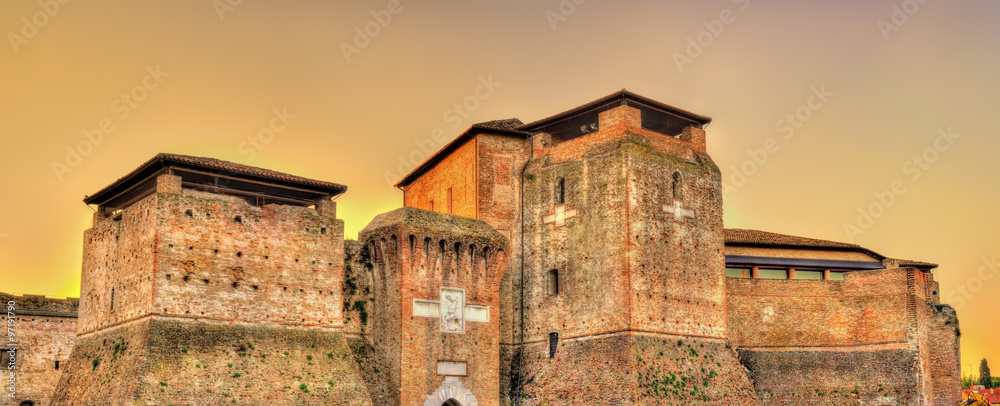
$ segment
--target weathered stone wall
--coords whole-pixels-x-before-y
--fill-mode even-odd
[[[903,345],[880,345],[860,347],[820,349],[809,348],[772,350],[738,350],[742,362],[750,370],[750,376],[763,403],[769,405],[802,404],[846,405],[918,405],[917,386],[917,373],[914,353]]]
[[[846,346],[863,344],[904,343],[908,340],[907,295],[906,271],[897,269],[846,273],[844,282],[836,281],[738,279],[727,279],[730,339],[736,347]]]
[[[204,318],[212,320],[342,328],[343,221],[310,208],[272,204],[261,207],[252,206],[243,199],[185,189],[182,194],[161,194],[157,196],[157,252],[152,313],[180,317]]]
[[[127,323],[87,335],[79,340],[70,361],[71,369],[63,377],[53,399],[53,405],[100,404],[320,404],[367,405],[373,404],[355,366],[354,359],[343,335],[337,331],[285,326],[267,326],[244,324],[229,325],[195,320],[153,317]]]
[[[449,203],[451,207],[450,214],[474,218],[477,214],[477,191],[476,160],[477,138],[468,140],[449,155],[448,159],[441,162],[425,173],[404,189],[404,207],[414,207],[444,213],[449,213]],[[449,190],[451,194],[450,204],[448,198]],[[433,209],[430,208],[433,200]]]
[[[689,405],[693,404],[758,405],[752,386],[737,358],[736,352],[721,340],[635,333],[629,333],[560,341],[551,359],[549,343],[530,343],[526,348],[521,405]]]
[[[22,402],[30,401],[37,405],[48,405],[61,375],[65,369],[75,340],[79,300],[75,298],[65,299],[31,295],[19,296],[0,292],[0,300],[7,315],[14,314],[12,325],[5,321],[5,328],[12,328],[15,335],[13,344],[6,335],[0,345],[0,350],[6,355],[1,359],[8,360],[9,354],[5,349],[14,348],[15,370],[9,371],[7,362],[0,365],[5,389],[3,399],[13,405],[18,405]],[[14,398],[9,397],[9,372],[15,372]],[[11,303],[14,310],[8,310]]]
[[[800,401],[846,404],[945,404],[957,402],[960,396],[957,321],[949,307],[936,305],[932,275],[912,268],[894,268],[882,270],[848,272],[843,281],[727,279],[730,339],[740,352],[742,361],[750,370],[758,395],[769,405]]]
[[[376,217],[360,234],[368,244],[372,260],[375,298],[371,342],[383,370],[391,370],[386,375],[389,387],[401,387],[398,399],[391,404],[420,405],[444,382],[445,375],[458,376],[463,386],[474,395],[480,405],[497,405],[499,401],[499,284],[507,265],[508,240],[488,225],[477,220],[411,208],[403,208]],[[447,317],[421,316],[415,312],[415,300],[436,301],[441,314],[447,314],[449,307],[448,298],[441,296],[442,288],[463,290],[465,309],[458,303],[455,310],[465,325],[459,330],[446,329]],[[443,361],[465,363],[467,374],[439,373],[437,364]],[[482,322],[469,320],[469,305],[488,306],[488,319]]]
[[[78,334],[84,334],[115,325],[147,315],[152,311],[151,303],[156,249],[157,198],[154,193],[116,214],[109,216],[95,214],[93,226],[84,232],[84,244],[78,329]]]

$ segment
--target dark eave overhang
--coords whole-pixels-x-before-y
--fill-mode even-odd
[[[158,175],[168,173],[181,176],[184,187],[195,188],[213,192],[265,198],[269,201],[291,204],[306,205],[323,198],[336,197],[344,193],[348,187],[336,183],[314,180],[260,168],[219,160],[172,154],[158,154],[125,176],[93,194],[84,198],[84,202],[89,205],[99,205],[106,211],[119,209],[127,206],[155,191],[155,180]]]
[[[534,134],[539,130],[552,124],[571,119],[577,116],[589,113],[595,110],[601,110],[626,105],[655,110],[665,113],[696,124],[699,128],[711,122],[712,118],[681,109],[622,89],[622,90],[569,110],[526,124],[518,129]]]
[[[859,270],[869,270],[884,269],[885,267],[881,261],[828,260],[824,259],[798,258],[768,257],[734,255],[726,255],[725,259],[727,266],[740,266],[781,267],[794,267],[828,269]]]

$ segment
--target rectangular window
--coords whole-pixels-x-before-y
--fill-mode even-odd
[[[770,269],[760,268],[758,271],[758,279],[770,279],[774,280],[783,279],[788,279],[788,273],[787,269]]]
[[[549,358],[554,358],[558,344],[559,338],[559,334],[554,332],[549,334]]]
[[[843,281],[845,280],[845,276],[844,276],[846,272],[830,272],[830,280],[833,281]]]
[[[824,271],[820,270],[809,270],[795,269],[795,279],[800,280],[822,280]]]
[[[751,277],[751,269],[747,268],[743,268],[727,267],[725,270],[726,277],[733,278],[747,279]]]

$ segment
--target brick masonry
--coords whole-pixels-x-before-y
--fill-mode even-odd
[[[15,397],[9,397],[9,362],[2,363],[4,387],[4,401],[17,406],[24,402],[33,402],[37,405],[48,404],[62,373],[66,370],[74,343],[77,321],[78,299],[74,298],[65,299],[31,295],[16,295],[0,293],[0,299],[7,314],[14,313],[13,324],[4,323],[15,332],[15,342],[11,342],[6,334],[0,348],[5,354],[3,361],[9,361],[9,354],[4,349],[15,348]],[[13,310],[8,312],[9,304],[13,304]]]
[[[584,136],[553,127],[560,136],[481,126],[404,187],[404,208],[377,216],[359,235],[359,241],[343,241],[343,225],[330,198],[304,205],[252,205],[243,197],[198,191],[174,172],[156,176],[152,192],[111,213],[100,209],[85,234],[81,298],[75,302],[23,296],[24,306],[79,311],[79,318],[37,314],[17,316],[24,341],[23,373],[31,379],[18,390],[41,404],[78,404],[259,404],[440,405],[451,399],[464,405],[555,404],[836,404],[953,404],[959,400],[959,328],[954,310],[939,302],[939,286],[925,264],[889,259],[859,247],[838,250],[793,246],[725,245],[720,171],[706,152],[706,135],[699,125],[673,126],[679,134],[663,135],[643,127],[642,116],[655,102],[622,92],[634,102],[563,114],[567,120],[597,117]],[[882,263],[885,269],[847,273],[844,281],[726,279],[725,255]],[[680,119],[685,113],[668,109],[655,113],[664,120]],[[236,178],[271,172],[243,167]],[[240,187],[254,189],[256,180],[244,178]],[[287,182],[316,182],[279,174]],[[57,360],[64,361],[59,371],[46,369]]]

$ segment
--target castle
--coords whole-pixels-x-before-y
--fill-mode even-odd
[[[347,240],[333,200],[347,190],[341,185],[208,158],[161,154],[84,200],[98,209],[85,236],[80,300],[3,295],[17,309],[8,315],[18,328],[16,405],[135,404],[175,405],[186,404],[489,405],[818,404],[849,405],[954,405],[960,400],[959,329],[954,309],[940,301],[931,263],[890,258],[857,245],[757,231],[723,228],[721,173],[707,153],[705,127],[711,119],[624,90],[527,125],[513,118],[475,124],[399,182],[404,207],[378,216],[359,233],[357,241]]]

